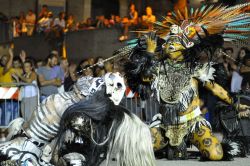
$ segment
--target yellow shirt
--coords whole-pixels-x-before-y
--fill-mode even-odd
[[[11,67],[8,72],[4,74],[3,73],[4,68],[2,67],[0,67],[0,83],[10,83],[14,82],[12,78],[12,74],[14,71],[13,67],[12,69]]]

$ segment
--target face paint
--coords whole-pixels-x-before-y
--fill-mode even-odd
[[[169,58],[175,60],[177,59],[182,60],[183,58],[182,50],[186,49],[185,48],[181,43],[179,37],[170,37],[167,41],[165,45],[164,44],[164,49],[165,53],[169,55]]]
[[[115,105],[119,105],[124,95],[126,88],[123,77],[121,77],[119,73],[107,73],[105,76],[106,92],[109,96],[110,100],[112,100]]]

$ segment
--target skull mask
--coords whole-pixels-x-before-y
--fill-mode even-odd
[[[112,100],[115,105],[119,105],[124,95],[126,88],[123,77],[122,78],[118,72],[116,73],[107,73],[105,76],[106,92],[109,96],[110,94],[110,100]]]

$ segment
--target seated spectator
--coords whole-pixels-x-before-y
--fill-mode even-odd
[[[154,14],[153,16],[152,8],[148,6],[146,9],[146,15],[143,15],[142,18],[142,24],[146,29],[151,30],[153,29],[153,22],[157,21],[156,20],[156,18]]]
[[[30,36],[33,34],[36,21],[36,16],[32,10],[29,10],[28,14],[26,16],[26,21],[27,35]]]
[[[128,35],[129,27],[134,26],[136,26],[138,23],[138,13],[135,8],[135,6],[136,5],[132,4],[131,3],[130,8],[129,16],[124,18],[122,21],[123,27],[123,35],[118,39],[121,41],[127,40],[128,39]]]
[[[42,101],[47,97],[50,95],[58,93],[58,87],[61,86],[62,82],[60,76],[55,75],[53,68],[53,67],[57,65],[58,61],[58,60],[57,56],[53,54],[49,54],[49,55],[46,59],[46,65],[39,68],[38,68],[37,72],[38,76],[38,80],[40,85],[41,101]]]

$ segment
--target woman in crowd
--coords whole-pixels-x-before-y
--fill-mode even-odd
[[[19,74],[18,72],[14,74],[19,78],[19,80],[22,82],[27,83],[30,85],[26,85],[21,88],[21,95],[22,99],[21,106],[21,113],[25,120],[29,120],[31,116],[33,111],[37,105],[38,99],[38,89],[36,85],[37,85],[37,75],[34,70],[33,64],[31,60],[26,60],[23,65],[23,69],[24,71],[23,75]]]
[[[250,52],[248,48],[244,47],[242,47],[239,52],[238,56],[238,60],[240,64],[240,72],[243,78],[242,83],[242,90],[246,90],[249,89],[250,85]]]

